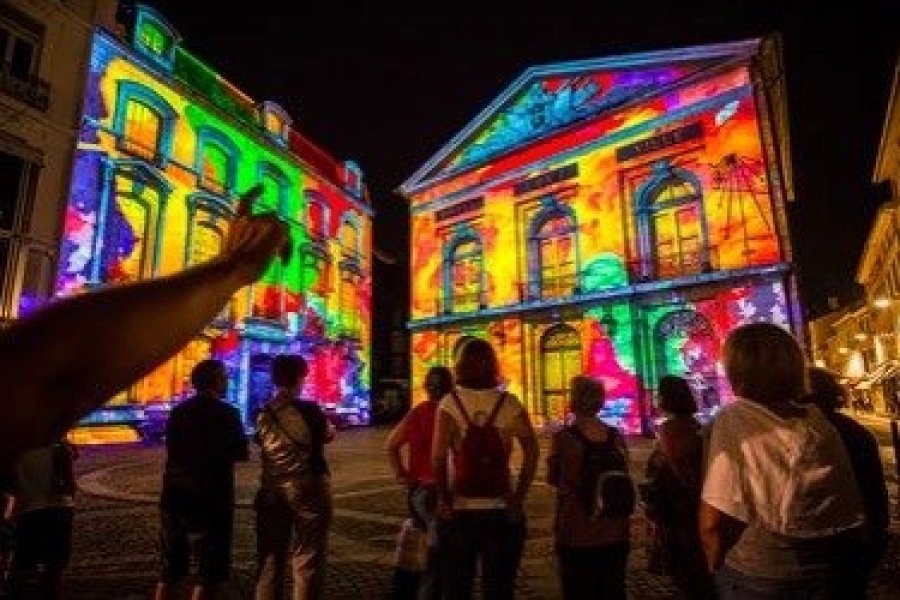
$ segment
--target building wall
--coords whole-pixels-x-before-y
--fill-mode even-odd
[[[131,43],[100,29],[94,37],[85,100],[85,112],[74,163],[74,178],[67,207],[57,283],[58,294],[66,294],[173,273],[216,255],[221,248],[240,193],[261,182],[264,190],[255,210],[274,210],[289,226],[292,250],[288,260],[274,260],[258,282],[239,292],[212,324],[183,351],[89,419],[91,423],[146,421],[189,392],[188,373],[196,362],[211,355],[225,360],[231,376],[230,397],[249,421],[270,392],[268,369],[274,354],[290,352],[306,356],[310,369],[303,394],[353,422],[368,421],[371,263],[371,212],[358,166],[349,162],[341,164],[323,153],[290,126],[290,117],[273,102],[256,103],[180,46],[177,34],[160,14],[140,6]]]
[[[705,408],[712,409],[730,397],[721,365],[721,344],[730,329],[747,322],[767,321],[798,329],[783,210],[784,192],[772,152],[765,152],[767,129],[761,126],[767,111],[747,63],[725,66],[699,62],[596,77],[601,90],[636,80],[647,81],[646,100],[601,114],[536,141],[492,149],[489,142],[518,108],[534,99],[533,86],[469,146],[445,160],[431,183],[411,193],[412,363],[414,389],[419,389],[428,365],[451,362],[460,335],[490,338],[500,352],[503,371],[511,389],[524,398],[532,414],[543,420],[560,420],[566,411],[568,378],[583,371],[604,381],[608,393],[607,416],[637,431],[652,412],[645,401],[663,373],[687,374]],[[541,99],[558,97],[572,82],[544,80]]]
[[[95,23],[111,26],[115,9],[115,0],[75,0],[66,3],[35,0],[10,0],[0,5],[0,26],[8,37],[0,61],[0,153],[3,203],[0,220],[0,319],[12,319],[23,315],[52,294],[62,213],[68,188],[93,27]]]

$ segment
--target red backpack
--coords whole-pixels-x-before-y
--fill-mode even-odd
[[[451,393],[466,424],[466,430],[458,450],[453,451],[454,482],[453,494],[470,498],[503,498],[510,493],[510,480],[509,455],[503,443],[499,428],[494,423],[507,393],[502,392],[484,425],[476,425],[471,419],[455,390]]]

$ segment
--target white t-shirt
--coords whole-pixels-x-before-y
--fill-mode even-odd
[[[480,390],[458,387],[456,391],[471,421],[478,425],[485,424],[501,393],[494,389]],[[494,422],[495,426],[499,429],[500,435],[507,453],[511,452],[516,422],[525,409],[515,395],[507,392]],[[454,421],[458,429],[458,435],[451,440],[451,446],[454,450],[459,448],[467,427],[466,423],[454,398],[448,393],[440,402],[438,411],[447,413]],[[466,498],[457,496],[454,499],[454,509],[483,509],[506,508],[505,499]],[[450,481],[452,490],[452,460],[448,460],[451,474]]]
[[[707,456],[707,467],[702,497],[705,502],[751,527],[793,538],[821,538],[861,525],[864,521],[862,503],[849,460],[839,434],[817,407],[791,405],[792,417],[779,416],[759,403],[741,399],[720,410],[713,423]]]

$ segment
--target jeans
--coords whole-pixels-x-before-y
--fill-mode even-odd
[[[438,533],[440,552],[442,595],[443,600],[469,600],[472,596],[473,583],[476,573],[476,568],[480,560],[482,583],[482,596],[487,600],[512,600],[515,596],[515,580],[523,549],[526,529],[524,517],[512,519],[506,509],[494,510],[458,510],[449,521],[438,523]]]
[[[838,577],[821,577],[813,579],[793,580],[782,580],[748,576],[723,564],[715,576],[720,600],[844,600],[848,597]]]
[[[625,584],[626,567],[630,544],[626,541],[595,547],[562,547],[558,549],[559,567],[562,595],[563,600],[593,600],[599,598],[606,600],[625,600],[626,596]]]
[[[332,516],[331,495],[327,477],[319,477],[306,480],[287,482],[270,488],[264,487],[259,490],[255,502],[257,514],[257,549],[258,569],[255,596],[257,600],[282,600],[287,555],[290,549],[294,600],[320,600],[325,597],[325,574],[328,531]]]
[[[419,578],[417,600],[438,600],[440,596],[440,557],[435,518],[436,496],[436,489],[432,486],[417,485],[410,489],[408,498],[411,515],[418,525],[428,531],[428,553],[425,570]]]

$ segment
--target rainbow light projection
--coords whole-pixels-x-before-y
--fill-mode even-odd
[[[731,398],[721,363],[721,344],[728,331],[741,324],[766,320],[800,331],[784,208],[787,190],[778,125],[768,115],[777,109],[750,64],[768,41],[750,41],[530,68],[401,187],[411,209],[412,347],[413,388],[418,391],[429,365],[450,363],[459,344],[470,336],[489,339],[498,351],[509,388],[521,396],[536,420],[544,423],[562,420],[567,412],[568,380],[582,372],[603,380],[607,391],[606,418],[635,433],[647,427],[654,414],[652,393],[661,374],[683,374],[689,379],[706,413]]]
[[[275,210],[289,224],[294,250],[288,263],[273,262],[259,282],[238,293],[213,323],[178,355],[86,420],[86,424],[124,424],[118,428],[90,428],[94,438],[115,440],[135,434],[123,425],[146,425],[189,392],[189,371],[197,361],[213,355],[226,361],[231,377],[230,398],[248,421],[269,393],[268,368],[274,354],[299,352],[309,360],[310,373],[303,393],[354,424],[369,421],[369,388],[371,212],[360,170],[353,162],[338,163],[291,128],[290,118],[276,103],[255,103],[178,45],[178,35],[159,13],[139,6],[130,44],[100,30],[94,38],[85,103],[85,115],[75,161],[73,182],[65,220],[57,288],[62,295],[178,271],[215,255],[221,247],[238,193],[261,181],[265,186],[258,210]]]

